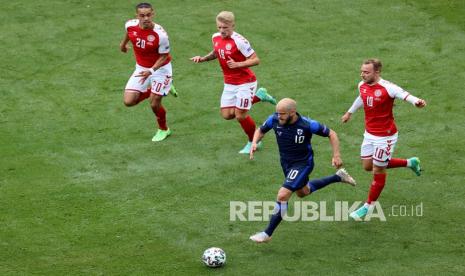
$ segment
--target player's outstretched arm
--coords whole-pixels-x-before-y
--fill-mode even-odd
[[[263,138],[265,134],[262,132],[260,128],[257,128],[254,134],[254,135],[250,152],[250,158],[252,161],[254,157],[254,153],[257,149],[257,143]]]
[[[344,123],[348,122],[351,118],[352,113],[348,112],[346,112],[341,118],[341,122]]]
[[[195,56],[189,59],[195,63],[199,63],[216,59],[217,58],[215,53],[213,49],[211,52],[206,55],[202,57],[203,56]]]
[[[363,106],[363,102],[360,96],[358,96],[354,101],[352,105],[349,109],[341,118],[342,123],[345,123],[349,121],[351,117],[352,114],[356,112],[359,108]]]
[[[393,98],[397,98],[401,100],[406,101],[419,108],[423,108],[427,105],[425,100],[418,98],[396,85],[391,85],[389,88],[388,92]]]
[[[343,163],[341,157],[339,147],[339,140],[336,132],[332,130],[331,129],[328,137],[329,137],[330,144],[332,148],[333,153],[332,162],[332,166],[338,168],[342,167]]]

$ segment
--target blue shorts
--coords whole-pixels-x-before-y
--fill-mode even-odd
[[[286,167],[283,166],[283,171],[286,178],[282,186],[283,187],[288,189],[294,192],[302,188],[307,184],[309,180],[309,176],[312,171],[314,166],[312,161],[311,164],[307,164],[293,165]]]

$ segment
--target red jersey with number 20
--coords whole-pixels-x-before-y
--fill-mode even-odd
[[[161,25],[155,24],[153,29],[144,29],[140,28],[138,19],[134,19],[126,22],[125,27],[129,38],[133,45],[134,53],[136,59],[136,63],[141,66],[148,68],[152,67],[159,58],[161,54],[169,54],[170,50],[168,35]],[[161,66],[168,64],[171,60],[171,56],[169,55],[167,60]]]
[[[397,131],[397,129],[394,121],[393,110],[393,105],[395,98],[406,100],[411,95],[400,87],[390,82],[383,79],[381,79],[375,85],[369,85],[361,80],[358,86],[361,100],[362,98],[365,114],[365,127],[367,132],[373,135],[382,137],[394,135]]]
[[[227,84],[237,85],[254,82],[256,81],[256,77],[253,71],[247,67],[243,68],[236,68],[232,69],[228,67],[227,62],[230,58],[237,62],[242,62],[255,53],[248,41],[244,37],[234,31],[231,36],[226,38],[222,38],[220,33],[213,34],[212,38],[215,54],[218,59],[224,75],[224,83]]]

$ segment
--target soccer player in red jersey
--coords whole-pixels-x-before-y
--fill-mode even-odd
[[[212,35],[213,50],[205,56],[197,56],[190,58],[193,62],[198,63],[218,59],[224,75],[224,88],[221,100],[221,115],[225,120],[237,119],[248,138],[248,142],[245,146],[239,153],[245,154],[249,154],[252,141],[256,126],[254,120],[247,114],[253,104],[259,101],[269,102],[276,105],[276,101],[272,96],[268,94],[265,88],[261,88],[257,90],[257,80],[253,71],[249,68],[259,64],[259,59],[257,55],[246,38],[234,31],[235,25],[234,13],[227,11],[222,11],[216,16],[216,21],[218,32]]]
[[[426,101],[418,98],[412,95],[398,86],[381,78],[382,62],[377,59],[369,59],[364,61],[361,67],[361,75],[362,81],[358,84],[359,95],[350,108],[341,118],[343,123],[348,122],[355,111],[363,106],[365,114],[365,128],[364,139],[361,148],[361,156],[363,167],[366,171],[373,171],[373,178],[367,200],[365,204],[357,210],[349,214],[352,218],[359,220],[365,217],[371,205],[377,200],[385,185],[387,172],[386,169],[402,167],[410,167],[418,176],[421,174],[420,161],[417,157],[406,159],[392,158],[398,135],[396,126],[393,115],[393,105],[396,98],[406,101],[421,109],[426,106]]]
[[[166,122],[166,110],[162,104],[162,98],[167,95],[171,89],[174,93],[172,86],[172,70],[169,41],[168,36],[163,27],[152,21],[155,13],[151,4],[147,3],[141,3],[136,6],[136,19],[128,20],[125,25],[126,33],[124,38],[120,44],[120,50],[125,53],[128,51],[127,42],[132,42],[136,63],[136,67],[126,85],[124,95],[124,104],[129,107],[136,105],[145,99],[149,98],[151,107],[156,117],[159,129],[151,140],[157,142],[166,139],[171,133]]]

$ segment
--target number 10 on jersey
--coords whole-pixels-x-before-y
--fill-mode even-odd
[[[295,135],[295,142],[296,144],[300,144],[304,142],[305,136],[303,136]]]

